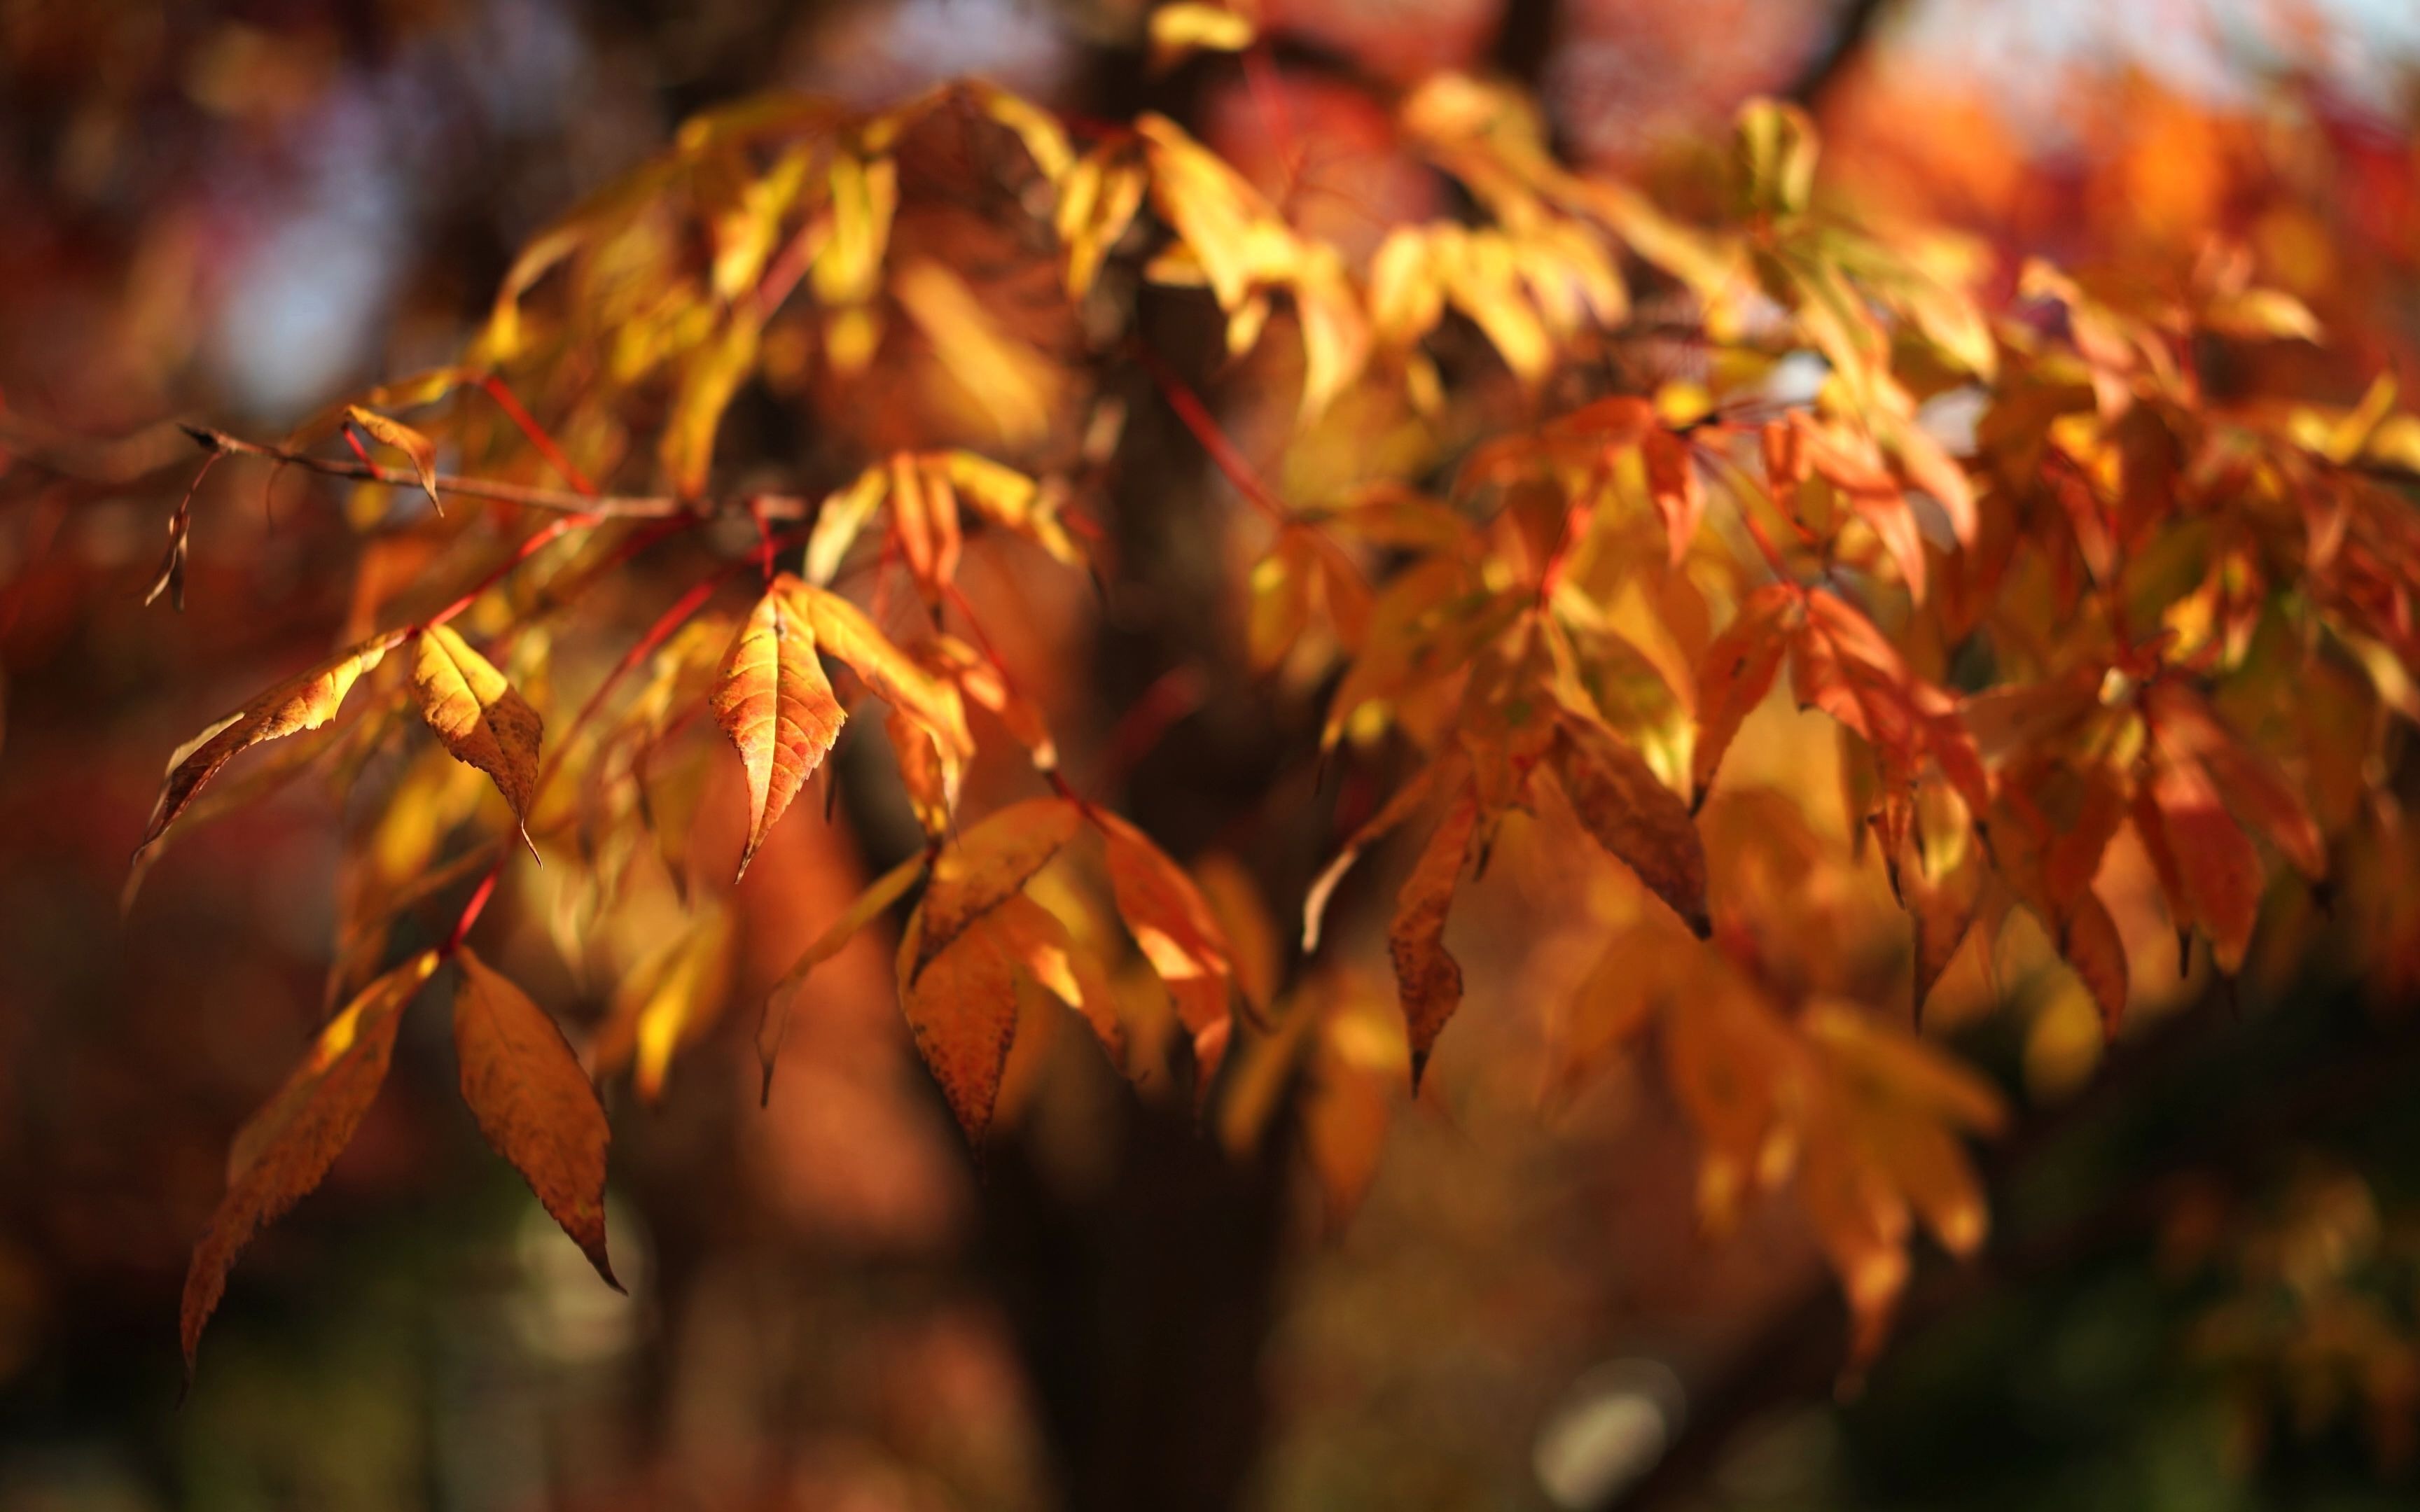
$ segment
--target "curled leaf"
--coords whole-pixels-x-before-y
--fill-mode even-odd
[[[359,406],[348,406],[345,417],[380,441],[407,455],[420,487],[437,513],[443,511],[437,486],[435,465],[436,453],[433,441],[422,433],[389,417]]]

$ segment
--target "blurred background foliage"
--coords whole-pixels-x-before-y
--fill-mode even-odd
[[[179,619],[136,608],[156,550],[164,416],[280,428],[338,390],[450,358],[525,237],[709,104],[776,85],[885,103],[939,77],[977,71],[1071,112],[1133,107],[1143,19],[1133,1],[387,0],[380,4],[0,0],[0,450],[67,461],[0,475],[0,1504],[11,1507],[1024,1507],[1116,1504],[1120,1458],[1202,1455],[1202,1504],[1346,1507],[2360,1507],[2407,1504],[2420,1484],[2420,1042],[2405,981],[2337,981],[2319,962],[2258,963],[2241,989],[2152,1011],[2103,1058],[2090,1004],[2072,992],[1938,1026],[2002,1080],[2026,1117],[1988,1156],[1999,1224],[1979,1261],[1921,1268],[1894,1347],[1838,1400],[1842,1321],[1815,1249],[1784,1211],[1754,1211],[1719,1244],[1696,1234],[1688,1141],[1676,1113],[1637,1077],[1562,1089],[1538,1014],[1470,1014],[1416,1107],[1372,1106],[1330,1132],[1376,1161],[1366,1202],[1339,1230],[1314,1192],[1250,1179],[1047,1047],[1019,1053],[1031,1118],[979,1170],[906,1052],[878,947],[847,954],[764,1112],[744,1053],[698,1060],[651,1116],[618,1108],[613,1242],[631,1297],[603,1292],[458,1109],[438,1019],[408,1026],[395,1080],[324,1190],[256,1248],[217,1323],[202,1388],[178,1408],[173,1296],[232,1126],[273,1083],[318,1012],[345,819],[290,796],[186,841],[122,920],[118,887],[164,750],[341,615],[342,527],[228,506],[196,517],[194,609]],[[2242,243],[2333,332],[2327,372],[2413,371],[2420,304],[2420,13],[2395,0],[2169,0],[2141,5],[1972,0],[1271,0],[1270,27],[1318,66],[1279,71],[1307,140],[1338,146],[1339,229],[1389,187],[1349,179],[1357,115],[1331,65],[1382,80],[1488,59],[1530,79],[1569,147],[1688,201],[1708,135],[1751,92],[1794,92],[1819,111],[1831,184],[1875,214],[1941,221],[1981,238],[2009,279],[2025,254],[2164,277],[2216,234]],[[1514,855],[1461,922],[1475,998],[1545,1001],[1590,959],[1585,883]],[[1085,677],[1171,609],[1111,602],[1098,626],[1081,590],[1023,605],[1017,662],[1071,669],[1043,701],[1111,720],[1140,690]],[[760,912],[830,916],[862,880],[839,831],[798,825],[761,860]],[[1182,1335],[1226,1339],[1232,1379],[1126,1400],[1087,1387]],[[1182,74],[1210,141],[1249,165],[1261,127],[1230,73]],[[1251,764],[1253,726],[1213,690],[1173,721],[1200,765]],[[776,937],[747,952],[760,987],[789,953]],[[1171,430],[1168,469],[1202,471]]]

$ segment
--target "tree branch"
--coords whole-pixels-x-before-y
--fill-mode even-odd
[[[810,501],[792,495],[759,495],[721,502],[685,500],[668,495],[587,495],[569,488],[555,488],[440,473],[434,478],[438,492],[564,513],[624,518],[668,518],[695,515],[755,513],[768,520],[798,520],[811,513]],[[334,459],[250,441],[209,427],[185,426],[186,432],[201,446],[214,453],[263,457],[327,476],[408,487],[418,486],[413,475],[355,459]]]

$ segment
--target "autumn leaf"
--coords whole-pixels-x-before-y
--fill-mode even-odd
[[[412,677],[425,719],[457,759],[490,776],[526,838],[529,807],[535,797],[542,733],[542,718],[498,670],[448,625],[428,626],[420,636]]]
[[[165,780],[136,854],[156,842],[212,779],[235,755],[263,742],[318,728],[333,717],[355,682],[378,665],[393,643],[392,638],[380,636],[270,689],[178,748],[170,758]]]
[[[1669,549],[1669,563],[1676,568],[1684,561],[1705,511],[1705,489],[1685,438],[1659,427],[1648,431],[1641,443],[1651,498],[1665,525]]]
[[[1791,624],[1800,611],[1801,594],[1790,584],[1765,584],[1749,595],[1727,628],[1708,646],[1699,671],[1697,697],[1699,726],[1692,762],[1693,807],[1702,806],[1722,759],[1743,723],[1768,693],[1789,651]]]
[[[1095,969],[1078,967],[1065,927],[1040,905],[1014,892],[1001,897],[938,945],[924,929],[935,895],[929,890],[902,940],[899,958],[902,1007],[920,1054],[937,1081],[970,1142],[981,1144],[989,1130],[1017,1022],[1016,983],[1031,980],[1083,1010],[1115,1059],[1119,1057],[1118,1029],[1105,980]]]
[[[1197,1034],[1228,1016],[1233,980],[1232,954],[1224,933],[1207,901],[1190,878],[1136,827],[1112,814],[1097,810],[1092,817],[1106,838],[1108,868],[1119,912],[1147,960],[1172,995],[1181,1022]]]
[[[1030,799],[996,812],[966,831],[955,844],[945,847],[934,862],[930,884],[917,913],[916,949],[903,953],[902,989],[913,987],[926,966],[974,922],[1017,891],[1076,835],[1082,814],[1077,804],[1062,798]]]
[[[2223,972],[2240,968],[2257,920],[2263,888],[2262,864],[2250,838],[2225,807],[2206,770],[2195,760],[2163,749],[2152,754],[2146,792],[2149,801],[2147,846],[2156,857],[2167,857],[2162,880],[2172,879],[2189,918],[2210,939],[2215,959]]]
[[[936,677],[886,637],[857,607],[840,596],[785,576],[776,580],[775,591],[788,594],[798,621],[803,623],[816,650],[847,665],[879,696],[933,737],[950,762],[962,763],[973,755],[973,742],[966,727],[963,707],[954,686]]]
[[[2325,844],[2305,803],[2274,762],[2238,736],[2198,695],[2174,679],[2163,679],[2146,689],[2145,712],[2153,738],[2169,762],[2201,765],[2236,816],[2266,836],[2295,867],[2316,881],[2326,873]]]
[[[516,986],[465,947],[457,951],[462,977],[455,997],[454,1024],[462,1094],[488,1143],[523,1176],[541,1204],[581,1248],[607,1284],[622,1289],[608,1262],[604,1197],[610,1130],[597,1093],[554,1020]]]
[[[418,483],[435,511],[443,513],[437,485],[435,466],[436,452],[434,443],[424,434],[389,417],[359,406],[349,406],[345,411],[347,419],[380,441],[407,455]]]
[[[725,907],[711,907],[622,981],[588,1053],[589,1070],[599,1078],[615,1074],[626,1066],[633,1068],[633,1084],[643,1102],[652,1104],[659,1100],[675,1053],[706,1031],[723,1010],[732,969],[733,919]]]
[[[711,708],[743,761],[749,801],[749,829],[739,866],[741,876],[765,838],[837,739],[845,716],[821,668],[810,622],[794,606],[791,594],[778,584],[765,594],[739,630],[724,658],[710,697]]]
[[[1703,845],[1685,803],[1660,780],[1637,752],[1595,722],[1567,715],[1559,720],[1549,760],[1583,827],[1610,854],[1624,863],[1701,938],[1712,933],[1706,899],[1707,865]]]
[[[1476,794],[1466,790],[1450,804],[1402,888],[1388,938],[1410,1046],[1411,1082],[1417,1089],[1435,1041],[1461,1002],[1464,977],[1459,964],[1444,946],[1443,937],[1449,908],[1478,824],[1481,810]]]
[[[385,1078],[402,1012],[439,964],[436,951],[424,951],[373,981],[322,1029],[303,1061],[236,1136],[230,1158],[227,1189],[193,1255],[182,1292],[181,1338],[189,1380],[201,1334],[223,1294],[227,1273],[254,1234],[316,1187],[349,1141]]]

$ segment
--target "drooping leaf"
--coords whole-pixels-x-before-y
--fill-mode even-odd
[[[1769,692],[1789,648],[1791,624],[1799,611],[1800,594],[1789,584],[1767,584],[1748,596],[1730,624],[1708,647],[1699,671],[1697,702],[1699,727],[1692,761],[1693,806],[1702,805],[1722,759],[1744,721]]]
[[[821,667],[810,621],[795,607],[791,594],[777,585],[765,594],[739,630],[722,662],[709,701],[717,719],[741,756],[748,792],[749,828],[739,868],[742,876],[758,847],[837,739],[845,717]]]
[[[194,1253],[183,1288],[181,1335],[187,1372],[191,1376],[201,1332],[223,1295],[228,1271],[255,1233],[316,1187],[354,1134],[386,1076],[401,1014],[438,964],[436,951],[424,951],[378,979],[323,1027],[304,1059],[237,1135],[230,1156],[228,1187]]]
[[[2156,856],[2163,848],[2171,857],[2179,890],[2192,919],[2209,938],[2221,970],[2231,972],[2240,968],[2257,919],[2263,887],[2262,868],[2254,843],[2224,805],[2206,770],[2195,761],[2163,750],[2153,756],[2147,791],[2160,839],[2147,843]]]
[[[443,513],[436,480],[436,450],[432,440],[415,429],[380,413],[357,405],[347,408],[346,417],[378,440],[407,455],[418,483],[434,510]]]
[[[555,1021],[512,982],[465,947],[458,952],[462,977],[455,997],[454,1025],[462,1095],[488,1143],[523,1176],[546,1211],[563,1227],[608,1284],[619,1290],[607,1254],[604,1199],[610,1134],[605,1114],[593,1087]]]
[[[1190,877],[1138,829],[1114,814],[1098,811],[1093,817],[1106,838],[1108,868],[1119,912],[1147,960],[1172,995],[1180,1020],[1197,1035],[1229,1014],[1233,976],[1231,949],[1208,903]]]
[[[879,696],[930,734],[949,760],[962,763],[973,755],[973,742],[966,728],[964,710],[954,687],[934,675],[884,635],[854,604],[831,593],[785,576],[776,580],[776,591],[787,593],[799,619],[805,623],[816,650],[847,665]]]
[[[1065,928],[1045,909],[1015,892],[1004,895],[937,947],[923,928],[935,896],[929,890],[902,940],[899,961],[902,1009],[920,1054],[934,1076],[970,1142],[980,1144],[988,1134],[1018,1019],[1017,984],[1023,979],[1060,994],[1090,998],[1106,988],[1088,989],[1075,972]]]
[[[1659,426],[1645,434],[1642,449],[1651,498],[1667,529],[1670,564],[1677,567],[1684,561],[1704,515],[1706,500],[1704,485],[1692,457],[1687,440]]]
[[[543,727],[539,715],[491,663],[447,625],[433,625],[420,635],[412,678],[425,720],[457,759],[490,776],[524,833],[535,790]]]
[[[1459,964],[1444,946],[1443,935],[1451,901],[1478,823],[1481,809],[1476,794],[1466,790],[1452,801],[1400,892],[1388,941],[1409,1041],[1411,1080],[1416,1090],[1435,1042],[1462,1000],[1464,978]]]
[[[1576,816],[1593,840],[1624,863],[1701,938],[1712,932],[1707,904],[1707,863],[1703,845],[1686,803],[1661,781],[1640,755],[1595,721],[1567,715],[1559,721],[1548,758]]]

